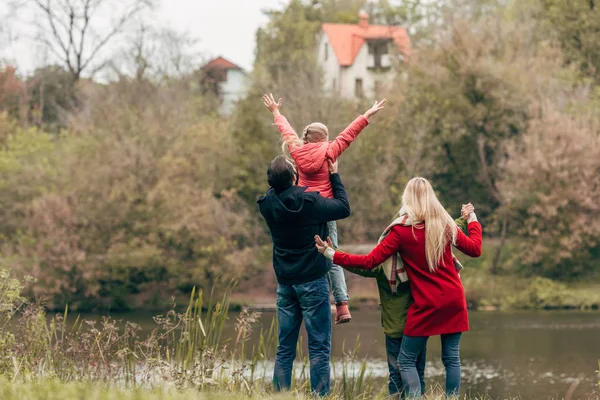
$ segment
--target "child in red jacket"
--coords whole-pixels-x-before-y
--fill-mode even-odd
[[[322,197],[333,198],[327,161],[335,162],[340,155],[346,150],[359,134],[369,123],[368,119],[382,109],[386,101],[375,102],[373,106],[362,115],[358,117],[341,133],[332,141],[328,141],[328,129],[324,124],[316,122],[305,127],[300,138],[284,116],[280,114],[281,98],[276,102],[272,94],[268,95],[264,94],[263,98],[264,104],[274,115],[274,121],[281,133],[284,150],[286,147],[297,166],[299,177],[298,186],[308,187],[308,191],[319,191]],[[341,267],[333,265],[328,275],[336,306],[336,324],[351,322],[351,317],[348,307],[348,297],[347,288],[343,271]],[[329,235],[336,247],[338,244],[337,226],[335,221],[328,222]]]

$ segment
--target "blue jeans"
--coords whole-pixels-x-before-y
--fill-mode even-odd
[[[296,285],[278,285],[277,294],[278,337],[279,341],[274,368],[273,383],[276,391],[288,390],[291,386],[293,363],[296,356],[296,348],[301,324],[304,319],[308,337],[308,346],[310,365],[310,383],[312,392],[316,393],[322,396],[328,395],[330,391],[331,318],[331,311],[329,301],[329,287],[327,278],[324,276],[313,281]]]
[[[428,337],[422,337],[408,336],[404,335],[401,348],[399,360],[400,371],[406,394],[410,397],[420,397],[423,393],[416,366],[416,360],[419,355],[426,347]],[[442,349],[442,361],[446,370],[446,396],[458,396],[460,391],[461,370],[460,366],[459,349],[460,340],[462,333],[455,333],[441,335]]]
[[[400,355],[402,340],[402,338],[392,338],[386,335],[386,349],[389,372],[389,382],[388,387],[390,396],[397,398],[404,398],[404,391],[398,360]],[[424,374],[426,363],[426,349],[425,347],[416,359],[416,367],[421,385],[421,391],[425,393],[425,385]]]
[[[343,268],[337,265],[333,264],[331,269],[328,274],[328,278],[330,283],[333,296],[336,303],[347,301],[349,298]],[[329,221],[327,224],[329,232],[329,235],[335,248],[339,247],[336,221]]]

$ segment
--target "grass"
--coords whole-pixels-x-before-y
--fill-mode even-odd
[[[19,294],[19,283],[0,273],[0,344],[0,399],[99,399],[166,399],[298,399],[311,398],[309,387],[309,363],[300,342],[291,392],[282,394],[274,393],[267,373],[274,358],[277,344],[276,321],[254,332],[260,313],[244,311],[235,318],[235,334],[231,337],[223,337],[225,322],[229,319],[231,284],[217,300],[213,293],[192,292],[186,310],[178,314],[174,309],[155,317],[156,327],[150,334],[141,337],[139,325],[128,322],[120,324],[108,317],[97,323],[77,318],[73,324],[67,324],[68,310],[50,319],[43,308],[36,304],[25,305]],[[386,385],[372,376],[366,360],[359,357],[360,341],[358,337],[341,358],[332,361],[333,376],[331,400],[388,398]],[[424,397],[429,400],[445,399],[437,387]],[[11,329],[7,329],[7,321],[19,311],[20,316]],[[249,347],[249,338],[258,334],[257,345]]]
[[[290,400],[294,399],[301,400],[307,400],[316,398],[305,392],[297,390],[285,393],[258,392],[251,395],[227,391],[219,391],[203,392],[191,389],[161,388],[148,389],[144,388],[125,388],[113,387],[103,384],[88,382],[65,382],[49,379],[15,383],[0,378],[0,398],[10,400],[63,400],[74,399],[97,400],[213,400]],[[423,400],[447,400],[446,396],[437,388],[425,395]],[[348,398],[361,400],[372,399],[378,400],[391,399],[383,393],[373,396],[366,394]],[[347,398],[336,394],[324,398],[324,400],[337,400]],[[463,400],[490,400],[485,396],[468,398]],[[519,400],[519,398],[508,398],[507,400]]]
[[[6,324],[0,325],[0,373],[4,380],[0,398],[35,398],[34,392],[39,385],[46,385],[53,390],[40,392],[50,398],[55,387],[58,398],[96,398],[177,398],[182,393],[195,393],[195,398],[219,397],[225,392],[230,399],[232,392],[241,398],[273,396],[270,379],[267,375],[277,347],[277,332],[276,321],[256,332],[252,332],[260,313],[244,311],[235,318],[235,334],[231,337],[223,337],[225,323],[230,317],[230,296],[234,285],[230,285],[217,300],[213,294],[193,291],[184,312],[178,313],[174,308],[163,315],[155,316],[156,327],[149,335],[141,337],[140,327],[131,322],[119,323],[108,317],[97,323],[77,318],[73,324],[67,324],[68,310],[49,319],[43,307],[32,303],[21,308],[19,317],[9,330]],[[332,382],[332,392],[336,398],[370,398],[380,391],[367,369],[366,360],[357,360],[359,342],[333,365],[341,367],[341,378]],[[292,390],[299,395],[309,393],[309,363],[300,343],[298,349],[299,359],[294,373]],[[1,312],[4,321],[14,316],[22,299],[14,292],[18,287],[15,282],[10,281],[11,302],[6,300]],[[258,344],[248,348],[249,338],[258,334]],[[3,288],[0,284],[0,300],[8,297],[2,296]],[[351,365],[361,364],[357,372]]]
[[[150,389],[140,388],[118,388],[96,383],[72,382],[66,383],[55,380],[44,380],[14,384],[5,380],[0,380],[0,398],[4,399],[25,400],[58,400],[75,399],[98,400],[194,400],[217,399],[264,400],[307,399],[312,397],[300,392],[283,394],[258,393],[251,395],[221,391],[215,391],[208,393],[190,389],[184,390],[161,388]]]

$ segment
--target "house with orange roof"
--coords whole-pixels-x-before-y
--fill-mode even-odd
[[[346,24],[326,23],[322,25],[318,43],[318,58],[324,70],[325,89],[337,94],[345,98],[377,97],[381,89],[390,82],[394,75],[393,62],[398,61],[405,61],[410,55],[411,49],[409,36],[406,29],[400,26],[370,25],[368,13],[360,12],[358,24]]]
[[[249,79],[245,71],[239,66],[228,60],[223,57],[217,57],[204,65],[200,68],[201,76],[201,83],[202,87],[205,92],[210,92],[219,98],[221,102],[219,111],[225,115],[229,115],[233,109],[235,102],[246,95],[249,85]]]

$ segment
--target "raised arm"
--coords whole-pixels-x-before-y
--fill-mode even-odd
[[[376,101],[374,105],[362,115],[358,117],[341,133],[330,143],[327,152],[327,157],[333,161],[334,161],[345,151],[361,132],[369,123],[369,118],[374,115],[383,108],[386,101],[385,97],[380,103]]]
[[[465,254],[472,257],[478,257],[481,255],[482,243],[482,229],[481,225],[477,220],[477,218],[474,212],[474,208],[470,203],[462,207],[463,208],[461,212],[464,218],[467,220],[468,236],[464,234],[460,228],[457,228],[456,246],[455,247]]]
[[[353,267],[370,270],[379,265],[392,256],[401,246],[402,239],[398,231],[401,228],[394,226],[384,240],[377,245],[368,255],[359,255],[340,252],[331,248],[317,236],[315,237],[316,245],[319,251],[327,257],[333,260],[334,264],[346,267]]]
[[[288,145],[290,151],[294,148],[300,146],[300,140],[297,134],[291,126],[288,121],[280,112],[282,100],[280,97],[276,103],[272,94],[266,95],[263,95],[263,103],[272,113],[274,117],[274,122],[279,130],[280,131],[283,142]]]

